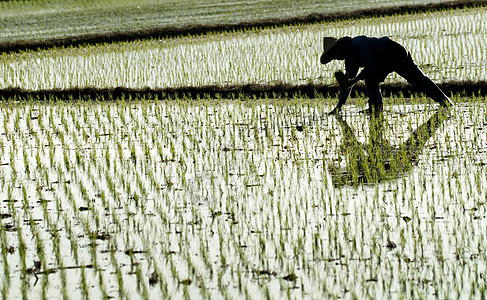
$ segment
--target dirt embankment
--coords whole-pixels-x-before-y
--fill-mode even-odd
[[[450,9],[477,7],[487,5],[487,0],[458,0],[452,1],[419,5],[411,5],[395,6],[328,13],[315,13],[303,16],[277,19],[269,19],[231,24],[219,24],[197,25],[178,27],[164,27],[133,31],[113,32],[98,34],[83,35],[52,39],[35,41],[23,41],[7,43],[0,43],[0,52],[16,52],[30,50],[45,49],[55,47],[77,46],[86,44],[107,43],[154,38],[165,38],[189,35],[200,35],[215,32],[221,32],[259,28],[325,22],[395,15],[400,14],[407,14]]]
[[[23,101],[30,99],[37,101],[80,100],[92,100],[107,101],[121,99],[170,99],[187,97],[191,99],[202,98],[223,98],[227,99],[279,97],[305,97],[312,98],[320,96],[331,97],[337,97],[339,92],[338,85],[325,85],[317,84],[295,85],[281,83],[283,84],[267,85],[253,84],[226,86],[213,85],[198,87],[186,87],[153,89],[149,88],[133,89],[122,87],[104,89],[88,88],[62,89],[30,91],[17,88],[4,89],[0,90],[0,101],[13,100]],[[466,81],[464,82],[451,82],[439,84],[440,88],[448,95],[456,95],[468,97],[487,95],[487,81],[476,82]],[[402,83],[382,84],[382,91],[384,96],[399,95],[406,97],[420,93],[410,85]],[[364,84],[356,84],[352,96],[359,96],[366,95],[366,90]]]

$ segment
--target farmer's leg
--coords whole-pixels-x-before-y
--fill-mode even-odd
[[[426,94],[429,97],[443,106],[448,106],[452,104],[450,100],[441,90],[438,86],[434,83],[413,63],[406,71],[402,73],[402,74],[398,72],[398,74],[405,78],[410,84],[416,87]]]
[[[418,67],[414,62],[408,49],[397,43],[392,41],[388,46],[390,51],[394,52],[396,56],[396,62],[394,65],[394,71],[407,80],[410,84],[419,89],[429,97],[443,106],[448,106],[452,105],[450,99],[442,92],[440,88],[427,77]]]
[[[381,91],[379,85],[379,81],[375,79],[366,79],[365,82],[366,87],[368,96],[369,98],[369,109],[373,112],[379,112],[383,110],[383,104]]]

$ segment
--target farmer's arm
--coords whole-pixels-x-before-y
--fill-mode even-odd
[[[359,68],[359,66],[355,59],[345,60],[345,74],[346,76],[350,81],[354,79],[355,78]]]
[[[345,68],[346,72],[344,75],[338,76],[341,71],[335,73],[335,76],[339,82],[342,89],[351,87],[359,80],[361,80],[357,78],[367,75],[365,74],[362,75],[363,71],[357,76],[356,77],[359,67],[359,62],[357,58],[352,56],[348,59],[345,60]]]
[[[359,81],[362,80],[364,80],[367,76],[371,67],[364,67],[360,73],[354,78],[350,79],[350,83],[353,85]]]
[[[329,113],[332,114],[337,114],[341,111],[341,107],[345,104],[347,99],[350,94],[353,84],[350,84],[350,80],[349,79],[355,77],[358,71],[359,67],[359,66],[356,62],[356,61],[353,57],[345,60],[346,77],[346,81],[348,80],[348,82],[340,82],[340,87],[339,100],[337,106]]]
[[[332,114],[337,114],[341,111],[341,107],[345,104],[348,97],[350,93],[352,88],[350,87],[346,88],[342,88],[340,89],[339,100],[337,106],[329,113]]]

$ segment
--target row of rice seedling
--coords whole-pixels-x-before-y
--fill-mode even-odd
[[[142,41],[137,42],[50,50],[0,55],[0,88],[17,87],[34,90],[60,88],[89,87],[103,88],[121,86],[133,88],[150,87],[198,86],[213,84],[234,84],[257,83],[268,84],[283,82],[296,84],[312,82],[333,84],[333,71],[344,66],[337,61],[323,67],[319,63],[323,36],[354,36],[359,35],[380,36],[387,35],[409,47],[416,62],[434,81],[467,80],[487,80],[486,63],[485,26],[486,8],[480,8],[420,14],[411,16],[399,16],[303,26],[220,34],[174,39]],[[390,80],[397,81],[397,77],[391,76]]]
[[[421,4],[424,0],[397,0],[391,1],[379,0],[350,0],[345,3],[337,0],[322,2],[318,2],[310,0],[290,1],[236,1],[232,0],[218,1],[179,1],[175,0],[161,1],[150,0],[132,1],[121,0],[92,1],[80,0],[60,1],[37,0],[33,1],[0,1],[0,42],[26,40],[38,40],[71,36],[112,32],[140,30],[170,26],[181,27],[191,25],[223,23],[234,24],[242,22],[250,22],[262,19],[283,18],[300,16],[312,13],[352,10],[363,8],[409,4]],[[443,0],[435,0],[429,2],[440,2]]]
[[[0,107],[0,234],[1,256],[0,289],[3,298],[98,298],[102,297],[131,298],[227,298],[432,297],[479,297],[485,293],[486,250],[487,130],[485,98],[475,98],[450,112],[416,104],[425,99],[413,98],[411,104],[388,107],[383,119],[369,119],[350,106],[348,114],[339,118],[323,114],[331,109],[328,99],[297,99],[231,101],[219,99],[189,99],[121,101],[110,103],[2,103]]]

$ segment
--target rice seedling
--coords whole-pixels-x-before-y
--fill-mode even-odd
[[[207,35],[200,37],[185,37],[173,39],[140,41],[127,43],[69,48],[1,55],[0,72],[4,74],[0,80],[0,88],[19,87],[30,90],[87,87],[105,88],[121,86],[131,88],[158,88],[183,86],[224,85],[234,85],[250,83],[271,84],[278,82],[297,84],[310,83],[332,83],[333,72],[342,66],[335,62],[325,66],[319,64],[323,36],[354,36],[359,35],[380,36],[387,35],[409,47],[416,62],[434,81],[469,80],[486,80],[485,50],[485,7],[471,9],[446,11],[413,15],[376,18],[273,29]],[[391,76],[389,81],[397,81],[399,77]]]
[[[2,106],[1,117],[10,134],[0,135],[5,153],[13,163],[1,170],[7,188],[1,199],[10,199],[2,209],[12,216],[2,220],[2,268],[10,283],[2,285],[2,295],[13,295],[15,286],[22,285],[25,297],[41,294],[45,298],[77,291],[79,297],[105,296],[116,297],[265,297],[348,296],[367,297],[373,295],[392,296],[445,295],[450,289],[440,283],[447,279],[453,282],[458,296],[480,294],[483,282],[479,279],[486,266],[482,233],[485,229],[486,141],[485,99],[476,98],[458,106],[456,111],[436,123],[435,112],[420,104],[388,107],[381,124],[383,130],[379,135],[372,121],[353,111],[340,119],[322,116],[331,106],[323,99],[290,102],[277,99],[239,101],[201,100],[193,106],[184,100],[85,104],[81,103],[46,105],[32,103],[16,107]],[[31,256],[41,260],[42,284],[33,286],[11,274],[31,268]],[[398,149],[396,155],[384,162],[374,146],[378,140]],[[371,146],[366,153],[339,145],[352,142]],[[10,244],[14,246],[20,263],[5,262]],[[30,109],[38,111],[37,119],[28,121],[17,116]],[[465,263],[474,256],[476,269]],[[437,288],[433,291],[423,280],[434,283]],[[454,277],[459,272],[478,275]],[[54,288],[62,284],[67,286],[64,290]],[[9,232],[9,223],[18,230]],[[29,139],[35,130],[37,138]],[[34,239],[25,236],[32,231]],[[362,167],[370,171],[361,174]]]
[[[33,41],[41,39],[59,38],[92,34],[101,34],[112,32],[142,30],[165,27],[182,27],[192,25],[250,22],[263,19],[282,18],[300,16],[312,13],[322,12],[345,11],[363,8],[391,6],[405,4],[422,4],[423,0],[402,0],[386,1],[369,0],[365,1],[349,0],[346,4],[337,0],[318,3],[308,0],[300,0],[298,7],[294,1],[256,1],[251,3],[243,1],[186,1],[182,2],[173,0],[161,2],[150,0],[139,1],[135,3],[131,1],[99,1],[95,3],[83,0],[69,1],[55,1],[38,0],[29,2],[15,1],[0,2],[0,42],[24,40]],[[439,0],[434,0],[433,2],[442,2]]]
[[[456,98],[457,108],[450,112],[437,111],[420,97],[409,99],[400,96],[388,106],[382,119],[370,119],[357,112],[364,100],[359,98],[343,117],[327,116],[332,99],[204,99],[124,99],[111,103],[62,101],[46,104],[32,102],[0,103],[0,236],[1,260],[0,289],[3,298],[172,298],[322,298],[481,297],[485,292],[486,251],[487,129],[485,97]],[[305,26],[174,39],[53,50],[2,55],[0,86],[40,89],[94,86],[160,87],[189,85],[327,81],[336,65],[318,66],[322,35],[388,35],[408,45],[419,63],[434,80],[485,79],[484,22],[485,8],[473,9]]]

